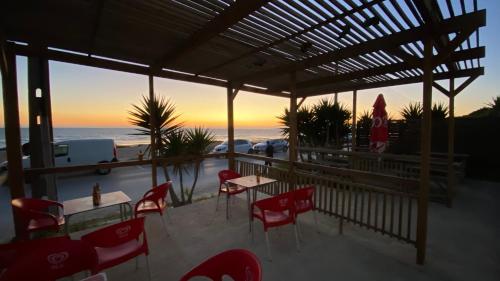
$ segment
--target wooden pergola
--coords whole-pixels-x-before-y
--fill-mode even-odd
[[[233,101],[240,90],[290,99],[290,161],[297,161],[297,137],[296,110],[306,97],[341,92],[353,92],[353,125],[356,119],[356,97],[359,90],[423,82],[423,114],[417,243],[419,263],[423,263],[425,255],[429,178],[432,86],[449,96],[449,180],[452,184],[454,97],[484,72],[480,59],[485,56],[485,48],[479,44],[479,28],[486,25],[486,11],[478,9],[477,0],[400,0],[284,1],[254,0],[250,1],[212,0],[197,1],[191,0],[147,0],[141,1],[87,0],[31,1],[15,0],[3,2],[0,12],[1,60],[9,181],[12,198],[24,196],[15,55],[28,56],[30,133],[36,167],[52,167],[52,127],[48,61],[52,60],[145,75],[149,77],[150,95],[153,96],[153,76],[223,87],[227,88],[229,155],[234,154]],[[156,178],[155,160],[152,159],[153,182]],[[437,80],[449,81],[449,88],[443,87]],[[462,85],[455,85],[456,78],[466,78]],[[234,157],[229,157],[229,166],[234,167]]]

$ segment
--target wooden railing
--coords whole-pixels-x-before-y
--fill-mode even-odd
[[[393,237],[411,244],[416,244],[417,195],[413,192],[406,192],[398,188],[392,188],[385,186],[379,187],[373,184],[370,185],[353,180],[353,176],[359,171],[353,171],[350,175],[349,171],[341,170],[336,175],[335,170],[329,170],[330,174],[313,172],[310,163],[307,170],[301,169],[304,164],[294,163],[295,169],[293,174],[289,173],[290,163],[285,161],[287,165],[281,161],[274,161],[274,167],[265,166],[260,162],[253,161],[264,159],[260,157],[239,154],[236,163],[236,170],[243,175],[255,174],[257,170],[264,176],[277,179],[276,183],[263,187],[260,191],[269,195],[273,195],[309,185],[314,185],[316,189],[315,196],[315,205],[319,211],[338,218],[342,227],[343,222],[349,222]],[[317,165],[315,171],[323,171],[325,167]],[[386,177],[390,183],[396,180],[392,177]],[[414,185],[415,181],[409,180],[408,185]],[[403,184],[404,179],[399,179],[399,184]],[[383,175],[376,175],[380,180]]]
[[[420,157],[415,155],[380,154],[363,152],[351,152],[331,149],[311,148],[306,148],[302,147],[299,151],[305,162],[335,167],[339,167],[388,175],[398,177],[418,180],[420,176]],[[448,192],[450,181],[449,182],[448,164],[447,160],[440,155],[436,154],[431,159],[431,199],[440,202],[451,202],[451,198],[452,192]],[[455,155],[455,161],[453,165],[453,181],[463,178],[465,174],[466,155]]]

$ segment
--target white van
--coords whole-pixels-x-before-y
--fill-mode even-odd
[[[81,140],[71,140],[56,142],[54,145],[54,159],[56,167],[86,165],[114,162],[118,161],[116,146],[113,139],[83,139]],[[30,168],[30,157],[26,155],[23,159],[23,168]],[[99,174],[104,175],[109,173],[111,169],[99,169],[95,171]]]

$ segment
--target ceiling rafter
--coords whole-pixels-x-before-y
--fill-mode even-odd
[[[194,33],[180,45],[175,48],[164,55],[154,63],[153,68],[154,71],[158,71],[163,67],[171,62],[179,59],[184,55],[226,30],[236,23],[244,18],[270,1],[271,0],[254,0],[250,1],[236,1],[212,20],[208,22],[205,26]]]
[[[305,69],[327,63],[333,61],[337,61],[381,50],[393,48],[406,43],[418,41],[427,36],[428,26],[424,25],[419,27],[395,33],[387,36],[374,39],[342,49],[329,52],[285,65],[279,66],[237,77],[230,79],[234,81],[246,82],[258,80],[264,80],[269,78],[287,73]],[[467,26],[467,29],[472,28],[477,28],[486,24],[485,20],[486,16],[484,9],[480,11],[462,15],[442,21],[436,27],[441,34],[447,34],[453,32],[457,32],[462,30],[463,26]]]
[[[307,33],[349,16],[358,12],[366,8],[374,5],[383,1],[384,0],[373,0],[372,2],[366,3],[355,8],[347,12],[337,16],[331,17],[323,21],[316,24],[310,26],[295,33],[293,33],[278,40],[261,46],[253,49],[240,55],[228,60],[204,69],[198,72],[198,74],[204,74],[227,65],[235,62],[244,58],[252,55],[261,52],[278,45],[296,38]]]
[[[333,92],[343,92],[355,90],[362,90],[395,86],[410,84],[419,83],[423,81],[423,76],[416,76],[414,77],[402,78],[385,81],[368,83],[358,82],[349,83],[336,86],[338,87],[333,86],[327,90],[321,90],[313,92],[307,93],[299,93],[296,97],[308,97],[329,94]],[[484,75],[484,67],[479,67],[477,68],[473,68],[461,70],[454,71],[450,71],[434,74],[433,77],[434,81],[441,80],[445,80],[453,78],[474,77]]]
[[[317,86],[321,86],[339,82],[343,82],[375,76],[379,75],[390,74],[397,72],[408,70],[419,67],[423,64],[423,60],[419,59],[418,65],[414,65],[407,62],[398,63],[380,66],[378,67],[365,69],[342,74],[324,77],[303,81],[296,84],[296,89],[302,89]],[[447,62],[454,62],[467,60],[471,58],[481,58],[485,56],[485,47],[480,47],[459,51],[453,52],[448,58]],[[281,89],[286,87],[288,85],[281,85],[272,89]]]

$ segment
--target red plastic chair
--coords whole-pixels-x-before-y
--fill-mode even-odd
[[[159,213],[162,218],[161,220],[166,233],[169,235],[163,218],[163,214],[167,208],[167,204],[166,199],[169,189],[172,188],[172,182],[168,182],[160,185],[148,191],[144,194],[142,199],[137,202],[135,206],[135,218],[142,214],[155,213]]]
[[[215,281],[221,281],[223,276],[227,275],[235,281],[262,281],[262,273],[260,261],[255,254],[247,250],[241,249],[233,249],[218,254],[208,259],[194,268],[183,276],[179,281],[186,281],[194,277],[201,276],[209,278]]]
[[[151,279],[150,273],[148,256],[149,252],[146,235],[144,228],[144,217],[137,218],[115,224],[92,232],[81,237],[82,241],[86,242],[95,248],[98,257],[98,261],[92,269],[92,274],[95,274],[103,270],[125,262],[142,254],[146,254],[146,259],[149,279]],[[139,239],[142,234],[142,243]],[[137,259],[136,261],[136,268],[137,266]]]
[[[315,186],[308,186],[292,191],[294,196],[295,206],[295,211],[297,224],[299,229],[299,233],[301,232],[300,229],[301,228],[300,223],[298,219],[298,215],[312,210],[315,223],[316,230],[318,230],[318,226],[317,221],[315,204],[313,199],[315,191]]]
[[[63,214],[63,205],[60,203],[55,201],[29,198],[16,198],[11,201],[16,218],[18,218],[23,230],[19,238],[25,239],[29,239],[30,233],[35,232],[33,231],[48,230],[59,231],[61,225],[64,225],[65,222]],[[58,208],[58,216],[49,213],[49,208]]]
[[[254,218],[261,220],[263,224],[265,233],[266,243],[269,259],[272,260],[269,242],[268,231],[267,233],[268,228],[276,227],[290,224],[294,224],[294,231],[296,240],[297,250],[300,250],[300,247],[296,223],[295,206],[293,193],[288,192],[269,198],[260,200],[253,203],[251,207],[252,215],[252,239],[253,237],[253,224]]]
[[[58,243],[56,242],[50,242],[53,240],[55,241],[70,240],[69,236],[58,236],[60,237],[55,237],[39,239],[35,240],[22,240],[10,243],[4,244],[0,244],[0,272],[8,267],[15,262],[17,258],[21,257],[34,250],[39,246],[43,244],[46,241],[50,241],[47,243]]]
[[[219,198],[222,192],[226,194],[226,219],[229,219],[229,202],[230,196],[238,194],[246,191],[247,189],[244,187],[227,183],[226,181],[232,179],[238,178],[242,176],[241,175],[231,170],[223,170],[218,173],[218,175],[220,184],[219,189],[217,200],[216,211],[217,211],[219,203]]]
[[[97,260],[96,253],[93,248],[84,242],[79,240],[71,240],[67,237],[56,237],[52,238],[34,240],[29,243],[24,244],[21,248],[29,244],[31,249],[25,248],[19,252],[14,260],[0,277],[0,281],[36,280],[39,281],[53,281],[83,271],[89,270],[96,264]]]

